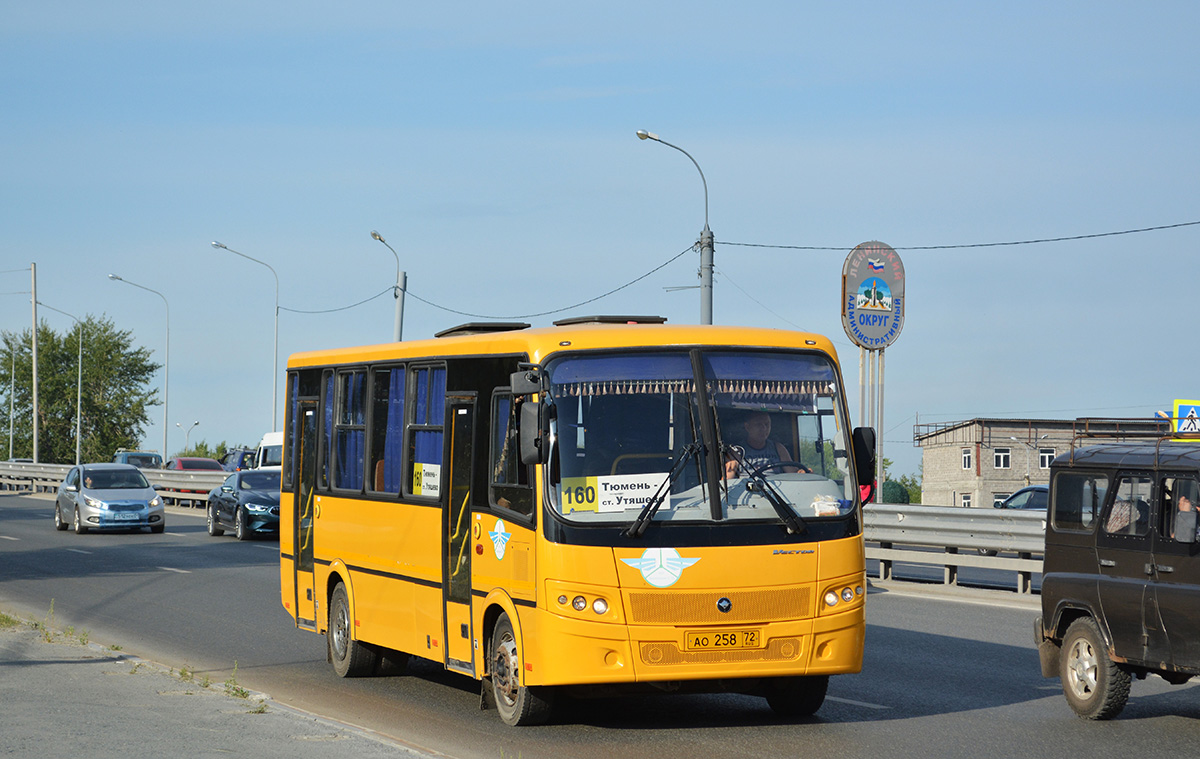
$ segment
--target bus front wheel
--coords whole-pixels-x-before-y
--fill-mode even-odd
[[[804,676],[798,677],[782,678],[770,684],[766,693],[766,699],[771,709],[777,714],[788,717],[812,716],[822,705],[826,696],[829,676]]]
[[[522,660],[518,642],[507,614],[501,614],[495,624],[490,647],[490,679],[496,706],[502,720],[508,725],[517,726],[544,724],[550,717],[552,709],[552,692],[547,688],[521,685]]]
[[[377,661],[377,653],[366,644],[354,639],[352,617],[347,592],[343,583],[338,583],[330,597],[327,636],[330,661],[339,677],[361,677],[370,675],[374,672]]]

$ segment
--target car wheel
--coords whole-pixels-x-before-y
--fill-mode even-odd
[[[247,540],[250,536],[245,524],[244,510],[240,507],[235,510],[235,516],[234,525],[236,538],[241,541]]]
[[[209,535],[214,537],[223,535],[224,531],[219,525],[216,514],[216,505],[209,503],[207,513],[207,530]]]
[[[59,531],[64,531],[68,529],[69,525],[62,518],[61,510],[56,503],[54,518],[55,529]]]
[[[491,641],[489,662],[491,687],[499,715],[506,724],[516,726],[543,724],[548,721],[552,713],[553,701],[553,691],[545,687],[522,686],[521,681],[521,655],[511,622],[507,614],[501,614],[495,625]]]
[[[1074,621],[1068,628],[1063,640],[1062,652],[1060,656],[1060,675],[1066,700],[1077,715],[1086,719],[1101,720],[1111,719],[1120,713],[1128,700],[1132,676],[1109,658],[1104,640],[1095,621],[1087,616]]]
[[[777,714],[788,717],[798,717],[811,716],[821,707],[826,696],[829,676],[785,677],[769,683],[766,698],[768,705]]]
[[[341,677],[361,677],[373,674],[378,660],[376,652],[368,645],[354,639],[352,617],[347,594],[344,584],[338,583],[331,596],[329,608],[328,628],[326,632],[330,659],[336,673]]]
[[[82,521],[78,507],[74,508],[73,523],[74,533],[81,535],[88,532],[88,528]]]

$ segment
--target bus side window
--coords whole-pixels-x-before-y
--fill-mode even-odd
[[[368,463],[368,489],[380,493],[399,494],[402,477],[402,462],[405,391],[405,372],[402,366],[375,370],[373,374],[371,433],[371,448]]]
[[[490,502],[493,506],[513,511],[524,516],[531,516],[533,512],[533,491],[529,483],[528,467],[521,463],[517,433],[517,416],[518,408],[508,387],[494,391],[492,402],[492,427],[490,439],[490,477],[489,488]]]
[[[413,400],[409,407],[409,422],[407,430],[408,472],[406,491],[412,495],[439,498],[440,494],[445,406],[446,368],[440,367],[417,367],[410,371],[411,393]]]
[[[363,483],[366,408],[365,387],[366,371],[356,370],[338,373],[337,413],[334,420],[335,436],[335,449],[334,486],[339,489],[361,490]]]

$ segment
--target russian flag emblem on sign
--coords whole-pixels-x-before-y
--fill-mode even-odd
[[[883,262],[879,260],[869,258],[867,262],[869,267],[873,271],[881,271],[885,268]]]

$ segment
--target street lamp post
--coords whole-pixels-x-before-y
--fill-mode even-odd
[[[79,327],[78,346],[77,400],[76,419],[76,432],[75,465],[79,465],[81,461],[81,399],[82,377],[82,356],[83,322],[73,315],[43,303],[38,303],[44,307],[73,319]]]
[[[160,292],[151,288],[138,284],[114,274],[107,275],[111,280],[120,281],[159,296],[163,300],[166,311],[166,328],[164,374],[164,399],[162,453],[164,459],[168,456],[167,449],[167,441],[169,402],[169,336],[170,332],[169,303],[165,296]]]
[[[397,272],[394,290],[395,308],[394,329],[393,333],[394,341],[398,342],[402,340],[404,300],[406,288],[406,272],[401,269],[398,254],[377,231],[372,230],[370,234],[372,238],[382,243],[392,252],[396,259]]]
[[[277,399],[278,339],[279,305],[279,281],[275,269],[265,262],[242,253],[229,247],[222,243],[214,241],[210,244],[215,248],[223,249],[268,268],[271,272],[275,281],[274,339],[273,344],[273,361],[271,374],[272,388],[272,431],[278,431],[277,418]]]
[[[708,203],[708,193],[706,180],[698,163],[688,152],[677,146],[663,140],[656,134],[643,130],[637,130],[637,137],[643,140],[650,139],[675,149],[687,156],[695,166],[700,174],[703,183],[705,203],[705,225],[700,237],[701,255],[701,323],[709,325],[713,324],[712,317],[712,292],[713,246],[714,238],[709,226]]]
[[[1033,443],[1021,440],[1014,436],[1010,436],[1010,440],[1021,444],[1027,447],[1026,462],[1026,471],[1024,479],[1027,486],[1031,483],[1030,468],[1030,456],[1032,451],[1037,449],[1036,443],[1048,437],[1050,433],[1046,433],[1037,438]]]
[[[184,453],[188,452],[190,449],[190,433],[193,428],[199,424],[198,419],[186,428],[185,433],[185,442]],[[176,423],[176,427],[183,429],[182,423]]]

